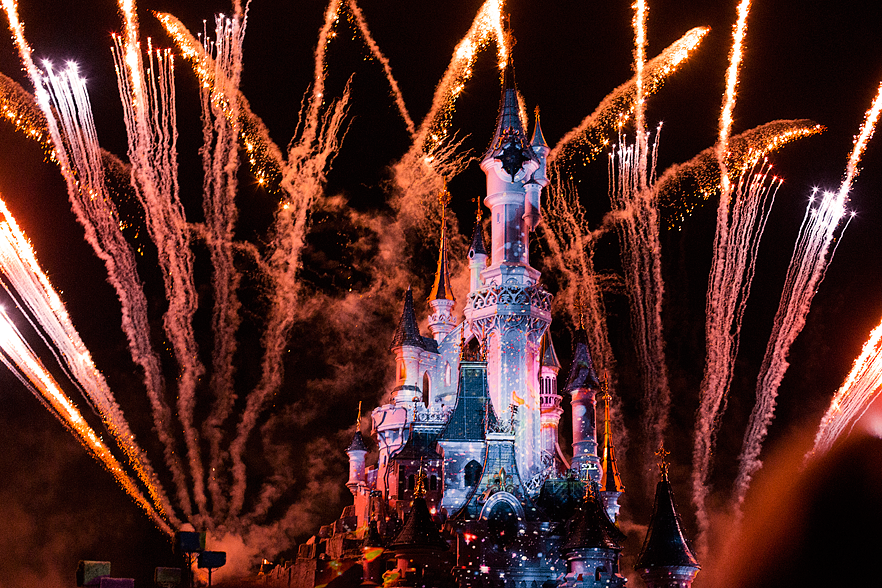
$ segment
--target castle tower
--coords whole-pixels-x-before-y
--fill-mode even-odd
[[[535,213],[541,189],[548,181],[540,171],[544,168],[547,151],[538,144],[535,151],[527,140],[520,114],[512,67],[510,63],[505,67],[503,89],[494,137],[480,164],[486,176],[486,195],[484,202],[491,212],[491,264],[480,272],[481,287],[471,292],[465,310],[470,331],[479,338],[487,351],[488,373],[492,403],[498,417],[507,422],[513,410],[517,411],[516,441],[519,471],[523,479],[530,479],[542,469],[541,418],[538,365],[539,341],[551,320],[550,310],[551,296],[537,285],[541,273],[529,265],[529,234],[539,220]]]
[[[626,537],[609,519],[597,495],[597,485],[593,482],[588,482],[584,499],[580,507],[568,522],[566,540],[561,549],[567,560],[567,568],[568,572],[562,585],[567,588],[623,588],[626,580],[619,574],[619,555]]]
[[[445,186],[438,199],[441,204],[441,229],[440,250],[437,270],[434,282],[429,298],[429,303],[433,311],[429,318],[428,325],[433,337],[436,341],[441,342],[456,327],[456,320],[453,314],[453,308],[455,304],[455,300],[450,283],[447,254],[447,235],[446,208],[450,200],[450,195]]]
[[[425,344],[419,332],[415,315],[412,290],[410,286],[406,292],[403,311],[391,345],[391,350],[396,356],[396,385],[393,391],[393,400],[395,404],[411,402],[416,398],[422,399],[422,395],[419,379],[420,353],[425,350]]]
[[[604,381],[602,400],[604,404],[604,439],[602,457],[602,475],[600,497],[612,522],[616,522],[620,507],[618,500],[625,489],[622,483],[617,466],[614,446],[612,441],[611,430],[610,404],[611,398],[608,388],[608,384]]]
[[[573,430],[573,456],[571,468],[580,479],[599,483],[602,476],[597,450],[596,431],[596,394],[601,389],[587,345],[587,334],[581,326],[576,332],[573,353],[573,358],[567,382],[566,391],[571,394]]]
[[[700,569],[700,565],[691,551],[684,535],[682,522],[677,511],[668,475],[668,465],[665,459],[667,454],[662,447],[657,454],[660,458],[660,479],[657,485],[653,510],[643,547],[634,568],[642,577],[648,588],[690,588],[693,580]]]
[[[547,467],[552,464],[558,452],[558,433],[560,419],[563,413],[561,406],[562,397],[557,393],[557,376],[561,366],[557,356],[548,329],[540,339],[540,398],[541,420],[541,434],[543,457],[543,462]]]

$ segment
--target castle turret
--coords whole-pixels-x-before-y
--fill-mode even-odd
[[[412,402],[415,398],[422,400],[422,390],[419,386],[419,364],[420,354],[425,348],[425,344],[419,332],[415,315],[412,290],[409,286],[405,296],[404,307],[398,327],[394,333],[391,350],[396,355],[396,385],[393,391],[393,400],[396,404],[406,402]]]
[[[560,419],[563,413],[561,406],[562,397],[557,393],[557,376],[561,366],[554,348],[549,331],[545,331],[540,341],[540,392],[541,430],[543,461],[551,465],[558,454],[558,433]]]
[[[471,244],[468,254],[469,259],[470,277],[470,293],[475,291],[483,287],[483,282],[481,278],[481,272],[486,268],[487,254],[481,223],[482,214],[479,208],[477,216]]]
[[[541,129],[539,114],[539,106],[535,110],[535,127],[530,147],[540,165],[533,173],[530,180],[525,185],[526,194],[524,218],[527,227],[530,231],[534,230],[541,220],[541,190],[549,184],[546,168],[546,159],[550,151]]]
[[[616,522],[620,507],[618,500],[625,489],[617,467],[614,445],[612,441],[611,428],[610,406],[611,396],[608,389],[608,384],[604,381],[602,400],[604,404],[604,437],[602,457],[602,475],[600,495],[611,521]]]
[[[450,199],[450,195],[446,188],[439,194],[439,200],[441,204],[441,229],[440,250],[437,270],[434,282],[429,298],[429,303],[433,310],[429,318],[428,325],[431,332],[436,341],[440,342],[456,327],[456,321],[453,312],[455,301],[450,282],[447,254],[447,224],[446,219],[447,205]]]
[[[367,453],[367,449],[360,430],[356,430],[354,435],[352,441],[346,451],[349,458],[349,478],[346,485],[355,496],[358,490],[359,485],[365,484],[365,457]]]
[[[667,453],[661,448],[658,453],[660,457],[660,479],[657,485],[653,512],[643,547],[635,565],[635,570],[639,572],[648,588],[689,588],[700,567],[685,538],[682,522],[677,511],[667,471],[668,465],[665,460]]]
[[[619,555],[626,537],[609,519],[597,495],[598,491],[595,483],[588,481],[584,498],[580,507],[568,522],[566,539],[561,549],[567,560],[568,571],[563,586],[570,588],[623,588],[626,580],[619,574]]]
[[[596,430],[596,394],[601,389],[588,348],[586,331],[581,326],[576,332],[573,350],[573,358],[567,382],[566,391],[571,394],[573,430],[573,450],[572,469],[580,479],[599,483],[602,475],[597,451]]]

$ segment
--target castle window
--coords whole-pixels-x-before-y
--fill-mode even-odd
[[[430,479],[430,485],[429,483],[430,490],[434,491],[437,490],[437,476],[433,475],[432,475]]]
[[[423,403],[427,406],[429,405],[430,391],[430,379],[427,371],[426,373],[425,371],[423,379]]]
[[[472,459],[464,468],[464,480],[466,486],[475,486],[479,483],[482,469],[480,463]]]
[[[410,474],[407,479],[407,488],[410,492],[414,489],[415,483],[415,478],[414,474]]]

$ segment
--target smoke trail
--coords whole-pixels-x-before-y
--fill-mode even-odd
[[[178,193],[176,151],[177,138],[172,57],[169,51],[153,53],[148,46],[149,75],[145,74],[140,48],[138,23],[133,0],[120,0],[119,4],[125,26],[124,36],[114,36],[114,56],[120,94],[129,141],[129,157],[132,167],[132,185],[144,211],[148,231],[156,247],[169,307],[163,317],[163,324],[180,369],[177,408],[185,438],[188,460],[193,481],[193,496],[202,519],[207,520],[204,476],[198,441],[199,435],[193,421],[196,386],[204,373],[192,327],[192,319],[197,306],[197,298],[193,281],[193,255],[190,249],[185,217]]]
[[[237,100],[227,101],[227,96],[236,96],[242,71],[242,45],[246,23],[244,14],[239,13],[230,18],[216,17],[215,70],[214,78],[223,84],[214,88],[201,87],[203,134],[204,141],[202,150],[204,174],[203,190],[204,196],[203,207],[207,232],[207,242],[213,269],[214,305],[212,328],[214,335],[213,366],[211,385],[216,398],[210,414],[203,425],[203,434],[208,438],[210,455],[208,485],[215,513],[224,509],[226,501],[219,482],[222,465],[221,443],[224,439],[223,425],[232,411],[236,397],[234,386],[234,358],[237,346],[235,336],[241,321],[239,314],[240,304],[236,293],[241,279],[234,266],[234,228],[237,217],[235,201],[237,188],[239,120],[239,110]]]
[[[402,94],[392,73],[389,61],[382,52],[371,34],[360,8],[357,4],[355,0],[348,0],[347,5],[355,20],[361,34],[372,55],[380,62],[383,67],[384,72],[391,88],[396,105],[409,133],[413,136],[416,133],[414,124],[407,110]]]
[[[328,5],[315,52],[315,74],[313,90],[301,120],[302,130],[301,137],[290,145],[281,183],[285,198],[277,211],[272,230],[268,263],[271,283],[270,309],[263,339],[264,354],[261,366],[261,380],[249,395],[230,450],[234,483],[232,489],[228,521],[232,521],[242,509],[245,497],[245,464],[242,456],[249,436],[268,401],[281,384],[283,376],[283,354],[297,313],[298,291],[297,274],[307,226],[307,215],[312,205],[322,194],[325,176],[339,147],[349,96],[348,85],[340,101],[331,104],[327,111],[322,108],[325,78],[325,58],[330,31],[339,18],[340,0],[332,0]]]
[[[587,116],[580,124],[566,134],[551,151],[548,157],[548,162],[556,162],[561,168],[570,165],[577,155],[581,156],[583,162],[588,163],[610,144],[609,137],[617,131],[633,110],[635,102],[636,82],[632,79],[614,90],[604,99],[591,115]],[[660,89],[666,78],[677,70],[698,46],[710,29],[705,27],[697,27],[692,29],[656,57],[648,61],[644,69],[645,75],[644,94],[649,95]]]
[[[650,463],[653,451],[662,445],[667,424],[670,401],[670,393],[664,349],[664,337],[661,315],[664,291],[661,267],[658,212],[654,187],[654,154],[652,167],[648,170],[643,168],[649,155],[641,152],[641,142],[630,147],[621,141],[617,153],[610,157],[610,199],[613,211],[618,213],[616,227],[621,237],[621,256],[626,288],[629,298],[632,329],[639,361],[643,371],[643,396],[646,438],[644,453]],[[652,148],[655,154],[657,147],[657,138]]]
[[[844,179],[838,193],[824,193],[817,208],[812,209],[815,199],[814,193],[807,209],[787,272],[783,291],[775,317],[772,332],[758,377],[757,390],[757,401],[752,411],[739,458],[740,467],[733,494],[736,505],[740,509],[754,474],[762,465],[759,457],[768,428],[773,418],[779,386],[789,366],[787,358],[791,346],[803,328],[815,294],[832,260],[835,249],[830,253],[830,246],[836,236],[836,231],[846,211],[845,205],[851,185],[856,177],[861,156],[872,135],[882,109],[882,84],[866,116],[849,157]],[[846,227],[839,233],[840,239]]]
[[[882,389],[882,322],[871,333],[847,377],[835,395],[831,404],[821,421],[812,450],[807,454],[806,458],[825,454],[845,430],[851,428],[867,410]]]
[[[79,440],[83,447],[113,475],[117,482],[150,517],[158,529],[170,536],[175,534],[149,501],[145,498],[132,479],[125,473],[124,469],[87,423],[74,405],[43,366],[32,349],[27,344],[4,310],[0,309],[0,346],[3,352],[0,359],[44,405],[51,407],[51,411],[71,432]]]

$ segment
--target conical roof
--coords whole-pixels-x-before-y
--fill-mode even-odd
[[[419,332],[415,315],[412,290],[409,286],[405,295],[404,306],[400,321],[392,339],[391,349],[395,349],[407,345],[416,347],[425,348],[425,344]]]
[[[503,87],[495,133],[490,145],[482,160],[493,158],[500,160],[505,171],[513,178],[521,168],[525,162],[535,158],[535,155],[529,146],[520,116],[517,92],[515,84],[513,67],[509,61],[504,70]]]
[[[389,548],[393,550],[412,548],[430,549],[444,551],[448,549],[448,545],[442,538],[431,516],[425,499],[417,496],[414,500],[410,513],[401,531],[392,543]]]
[[[455,299],[450,283],[449,267],[447,257],[447,243],[446,206],[442,208],[442,224],[438,265],[433,286],[428,300],[447,300],[454,301]]]
[[[604,508],[597,497],[596,489],[587,491],[580,507],[568,522],[566,540],[562,548],[564,552],[582,549],[600,548],[620,551],[626,537],[609,518]]]
[[[360,431],[356,431],[351,442],[349,447],[346,450],[347,453],[353,451],[368,451],[362,435]]]
[[[544,137],[541,127],[539,113],[539,109],[537,105],[535,112],[536,117],[534,130],[533,135],[531,141],[531,147],[542,147],[549,148]]]
[[[479,217],[476,221],[468,257],[473,258],[475,254],[480,254],[487,255],[487,252],[481,223]]]
[[[646,570],[662,567],[691,567],[700,569],[700,565],[691,551],[685,538],[682,527],[682,522],[677,512],[671,486],[667,477],[664,473],[657,485],[653,512],[642,550],[635,565],[636,570]]]
[[[604,492],[624,492],[625,489],[620,476],[617,466],[614,446],[612,442],[611,431],[610,403],[611,398],[605,382],[604,386],[605,390],[602,399],[604,403],[604,443],[602,457],[603,476],[601,481]]]
[[[550,333],[547,328],[540,340],[540,361],[542,366],[551,368],[560,369],[561,365],[554,348]]]
[[[598,389],[600,386],[599,382],[588,347],[587,338],[587,334],[584,329],[580,327],[576,332],[574,341],[573,352],[573,358],[569,373],[565,390],[570,392],[580,388],[591,388]]]

